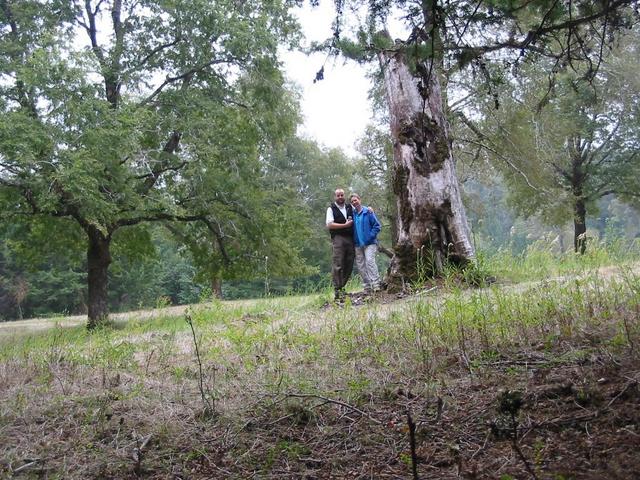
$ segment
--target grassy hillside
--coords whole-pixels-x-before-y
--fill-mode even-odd
[[[56,327],[37,333],[0,332],[0,476],[30,478],[410,478],[637,478],[640,467],[640,402],[638,350],[640,346],[640,271],[635,263],[603,268],[609,259],[595,254],[585,259],[513,259],[509,276],[505,263],[497,284],[481,289],[463,289],[454,273],[434,290],[401,298],[383,297],[341,308],[327,304],[328,296],[285,297],[240,303],[219,302],[189,309],[186,315],[124,320],[115,327],[90,334],[82,327]],[[535,282],[535,277],[562,277]]]

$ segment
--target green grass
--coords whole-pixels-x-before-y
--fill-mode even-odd
[[[632,240],[616,239],[609,241],[593,241],[589,243],[587,251],[584,255],[576,254],[572,251],[561,254],[556,252],[554,247],[544,242],[536,242],[531,245],[521,254],[515,255],[508,249],[500,250],[492,254],[479,253],[479,262],[483,270],[489,272],[500,280],[514,282],[537,280],[558,276],[571,275],[593,270],[610,265],[623,265],[640,261],[640,240]]]
[[[603,245],[593,245],[587,256],[557,255],[539,246],[530,249],[525,256],[512,257],[504,252],[480,260],[482,269],[495,272],[500,268],[499,279],[528,280],[567,274],[582,274],[583,278],[564,283],[554,283],[515,292],[496,286],[479,290],[462,290],[457,282],[445,283],[446,296],[436,299],[415,299],[393,308],[380,308],[376,305],[322,311],[317,308],[326,302],[325,295],[291,296],[240,302],[217,302],[190,309],[204,361],[217,364],[228,377],[262,375],[268,378],[280,378],[276,371],[286,369],[289,382],[305,384],[306,369],[328,370],[330,379],[344,373],[346,391],[364,390],[371,385],[363,379],[366,372],[402,361],[433,370],[436,353],[458,349],[468,356],[477,351],[488,352],[506,342],[532,342],[539,338],[550,339],[573,335],[582,321],[607,322],[618,317],[620,309],[633,309],[640,293],[637,276],[623,267],[621,277],[610,283],[592,270],[596,267],[615,260],[623,264],[637,258],[637,244],[606,251]],[[168,317],[134,320],[90,333],[82,327],[56,327],[45,332],[5,338],[0,345],[0,361],[23,360],[42,367],[63,360],[66,364],[140,373],[154,363],[178,363],[173,370],[177,379],[185,378],[185,364],[193,364],[192,343],[184,317]],[[336,388],[326,381],[326,389]],[[627,333],[628,325],[618,329]],[[619,343],[624,343],[624,338],[616,337]]]
[[[320,308],[326,302],[325,295],[293,296],[238,302],[215,302],[190,309],[200,354],[200,366],[190,329],[183,316],[135,320],[89,333],[82,327],[57,327],[37,334],[16,336],[0,344],[0,425],[10,425],[28,418],[53,418],[74,433],[73,445],[59,438],[51,445],[63,445],[90,463],[96,451],[112,449],[120,428],[110,419],[120,416],[127,431],[166,439],[161,446],[191,462],[198,462],[203,453],[195,433],[188,437],[175,437],[195,425],[228,425],[229,431],[245,428],[246,418],[269,409],[276,415],[302,426],[315,421],[317,413],[307,401],[294,399],[286,395],[316,395],[339,400],[365,410],[373,399],[391,398],[400,386],[426,398],[433,397],[452,375],[480,377],[487,369],[501,368],[503,359],[515,360],[523,352],[538,352],[545,364],[579,364],[595,352],[629,351],[637,347],[639,338],[640,276],[630,267],[623,267],[614,275],[605,276],[593,269],[603,255],[594,251],[594,259],[557,259],[548,252],[536,252],[536,261],[525,258],[509,266],[514,278],[534,278],[542,272],[579,272],[575,279],[509,286],[497,284],[481,289],[465,289],[452,280],[432,293],[387,304]],[[295,439],[277,438],[265,451],[260,464],[247,463],[247,467],[266,473],[273,466],[309,455],[306,447]],[[217,416],[205,415],[198,384],[201,380],[208,398],[214,399]],[[504,371],[515,379],[524,367],[511,361]],[[18,459],[32,447],[22,444],[22,451],[7,450],[7,458]],[[106,476],[122,476],[125,460]],[[568,350],[558,347],[569,343],[575,346]],[[41,455],[35,446],[31,456]],[[4,439],[6,446],[17,439]]]

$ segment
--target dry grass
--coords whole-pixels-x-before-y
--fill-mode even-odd
[[[635,478],[639,464],[632,452],[639,446],[638,412],[640,282],[636,271],[628,268],[576,280],[470,291],[459,290],[393,301],[386,297],[360,307],[320,308],[323,300],[311,297],[278,299],[240,304],[215,303],[192,311],[204,375],[205,394],[215,399],[216,413],[205,412],[199,388],[199,367],[189,329],[181,317],[134,318],[123,327],[89,334],[81,327],[59,328],[3,343],[0,357],[0,469],[3,475],[39,478],[411,478],[411,458],[406,413],[416,421],[416,458],[421,478]],[[513,420],[498,408],[501,390],[520,391],[523,401]]]

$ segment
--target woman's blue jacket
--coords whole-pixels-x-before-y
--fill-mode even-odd
[[[363,205],[361,212],[357,213],[355,209],[353,210],[354,220],[354,242],[356,247],[360,247],[375,244],[377,244],[377,236],[381,229],[381,225],[374,213],[367,207]]]

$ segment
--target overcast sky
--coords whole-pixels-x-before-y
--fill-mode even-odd
[[[372,114],[368,94],[370,82],[366,77],[366,69],[352,61],[346,62],[341,58],[327,58],[326,54],[315,54],[308,56],[299,52],[284,52],[282,55],[288,78],[301,88],[302,95],[301,104],[305,123],[298,133],[315,140],[321,145],[328,147],[340,147],[347,153],[355,155],[355,142],[361,137]],[[295,10],[306,37],[305,44],[315,41],[322,41],[332,36],[331,24],[335,16],[333,2],[324,1],[317,7],[311,8],[306,1],[304,8]],[[324,65],[324,80],[314,83],[315,73]]]

